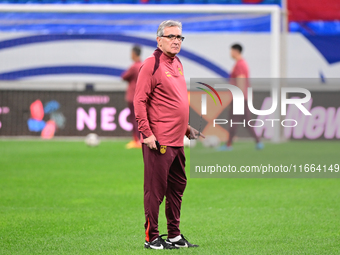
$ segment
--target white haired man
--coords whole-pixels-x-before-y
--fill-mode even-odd
[[[175,249],[181,247],[198,247],[187,241],[181,233],[179,228],[182,197],[187,181],[185,171],[185,158],[183,146],[183,138],[185,134],[191,139],[196,139],[200,135],[198,131],[188,125],[189,117],[189,107],[186,83],[184,78],[183,67],[177,55],[180,51],[182,42],[182,24],[177,21],[169,20],[161,23],[157,31],[157,39],[158,47],[151,56],[144,61],[139,72],[134,100],[135,115],[138,123],[138,128],[141,134],[141,138],[144,164],[144,194],[145,228],[146,239],[144,247],[154,249]],[[158,223],[159,207],[163,200],[166,196],[166,211],[168,235],[166,240],[159,236]]]

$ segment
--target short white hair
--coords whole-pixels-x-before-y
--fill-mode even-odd
[[[164,35],[164,29],[167,27],[174,27],[174,26],[179,28],[182,32],[182,23],[178,21],[172,20],[165,20],[167,21],[163,21],[159,26],[157,30],[157,36],[160,37]]]

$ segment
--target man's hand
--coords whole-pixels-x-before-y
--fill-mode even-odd
[[[157,150],[156,142],[157,140],[155,136],[153,135],[149,136],[151,137],[145,138],[143,143],[147,145],[150,149]]]
[[[201,136],[203,138],[205,138],[205,136],[197,130],[194,128],[188,125],[188,127],[186,135],[190,140],[197,139]]]

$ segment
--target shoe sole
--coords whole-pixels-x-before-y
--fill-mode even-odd
[[[144,248],[149,249],[153,249],[157,250],[164,249],[164,250],[168,248],[164,248],[163,244],[161,247],[155,246],[150,245],[145,243],[144,246]],[[173,247],[175,248],[171,248],[174,249],[180,249],[177,247]]]
[[[189,248],[189,246],[187,244],[183,245],[179,245],[175,244],[175,247],[182,248]]]
[[[200,246],[188,246],[188,244],[183,245],[173,244],[169,242],[166,243],[171,244],[174,246],[178,248],[196,248]]]

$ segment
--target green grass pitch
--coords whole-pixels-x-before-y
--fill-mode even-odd
[[[340,179],[203,179],[189,178],[189,151],[187,150],[187,166],[188,184],[183,198],[181,222],[182,233],[192,242],[201,245],[196,249],[186,249],[171,251],[158,251],[144,250],[143,175],[142,153],[140,149],[127,150],[123,147],[127,141],[112,141],[102,142],[98,148],[88,148],[83,142],[61,141],[16,141],[0,140],[0,254],[158,254],[162,253],[185,254],[340,254]],[[340,161],[339,142],[320,142],[298,143],[290,142],[281,146],[268,143],[262,154],[284,153],[289,149],[296,158],[302,150],[319,150],[320,154],[311,154],[314,160],[323,160],[325,155],[332,153],[337,156],[333,159]],[[246,160],[237,156],[238,149],[251,152],[248,161],[256,160],[252,143],[236,143],[234,155],[234,160]],[[166,223],[163,203],[160,210],[160,233],[166,233]],[[282,157],[282,163],[289,163],[289,157]]]

